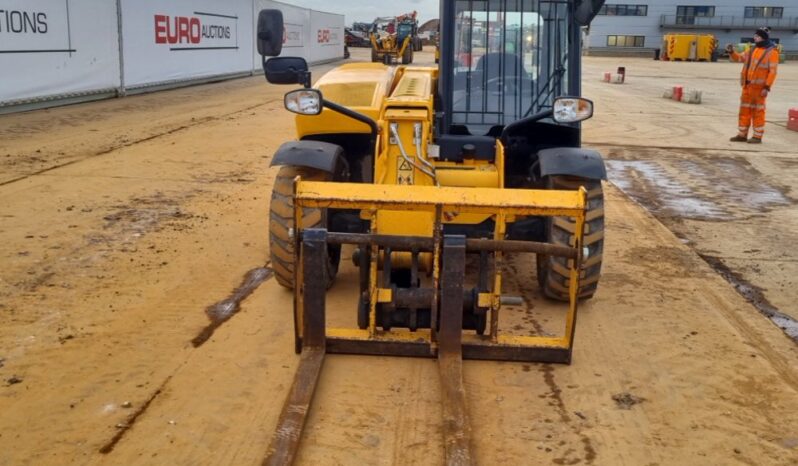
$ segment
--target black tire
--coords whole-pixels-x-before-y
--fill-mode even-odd
[[[588,208],[584,236],[584,246],[588,247],[588,256],[582,263],[578,295],[579,299],[591,299],[597,290],[601,273],[604,237],[604,199],[601,181],[570,177],[554,176],[549,178],[548,185],[549,189],[559,189],[574,190],[584,185],[588,192]],[[538,255],[537,260],[538,281],[544,295],[549,298],[561,301],[569,301],[569,259]],[[555,244],[573,246],[575,222],[569,217],[552,217],[547,221],[546,230],[547,241]]]
[[[311,168],[291,166],[282,166],[275,179],[271,197],[269,231],[269,243],[271,263],[277,283],[292,290],[294,286],[294,243],[289,234],[289,230],[294,227],[293,183],[296,176],[308,181],[332,181],[332,174]],[[328,228],[327,213],[326,209],[304,209],[303,228]],[[328,246],[328,286],[331,286],[337,272],[340,260],[340,246]]]
[[[409,43],[408,45],[403,52],[401,63],[404,65],[411,64],[413,61],[413,49]]]

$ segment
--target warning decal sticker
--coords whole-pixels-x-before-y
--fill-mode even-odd
[[[414,184],[414,170],[412,164],[403,158],[399,158],[397,165],[397,185],[410,185]]]

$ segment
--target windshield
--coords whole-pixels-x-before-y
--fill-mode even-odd
[[[397,29],[397,34],[400,39],[400,40],[405,38],[406,37],[411,35],[413,30],[413,24],[403,23],[399,23],[399,25]]]
[[[471,134],[484,134],[494,126],[507,124],[552,106],[554,98],[567,89],[568,2],[564,0],[489,0],[483,1],[457,0],[455,4],[454,63],[452,86],[452,124],[465,126]]]

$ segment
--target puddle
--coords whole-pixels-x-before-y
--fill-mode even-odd
[[[223,324],[239,311],[241,302],[248,297],[264,282],[273,276],[273,270],[267,267],[259,267],[249,271],[245,276],[241,285],[233,291],[229,297],[210,306],[205,310],[206,314],[211,321],[191,342],[194,347],[199,347],[209,340],[215,331]]]
[[[648,161],[626,161],[608,160],[607,165],[610,180],[623,191],[648,207],[661,213],[664,212],[674,216],[703,219],[709,218],[716,219],[723,219],[727,214],[722,207],[712,201],[701,199],[686,185],[671,177],[659,163]]]
[[[720,258],[699,254],[712,268],[731,284],[733,285],[737,292],[758,309],[760,313],[766,316],[780,328],[794,341],[798,344],[798,320],[795,319],[783,313],[768,301],[762,290],[744,279],[743,277],[726,266]]]
[[[748,217],[755,214],[769,211],[776,207],[790,205],[793,201],[786,195],[786,189],[770,184],[766,177],[742,157],[716,157],[697,159],[686,159],[684,153],[658,153],[650,155],[655,160],[620,159],[606,161],[609,179],[621,190],[659,216],[715,221],[725,221]],[[623,151],[617,152],[613,155],[623,157]]]

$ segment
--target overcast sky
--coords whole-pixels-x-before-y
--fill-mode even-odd
[[[431,19],[439,18],[439,0],[393,0],[385,1],[363,0],[280,0],[283,2],[317,10],[345,15],[345,24],[350,27],[353,21],[364,22],[370,22],[377,17],[384,16],[396,16],[416,10],[418,13],[420,25]]]

